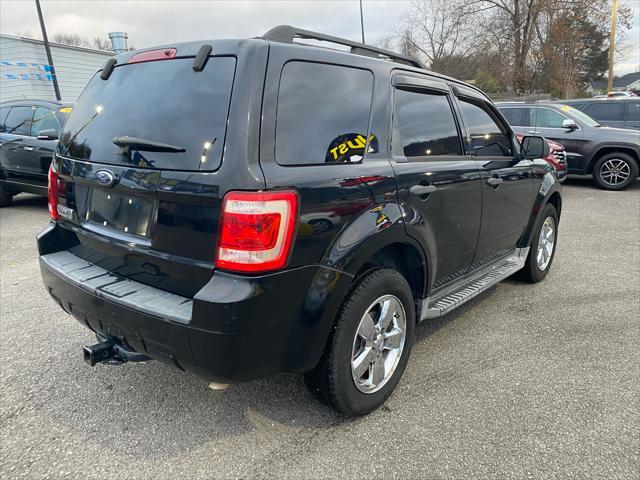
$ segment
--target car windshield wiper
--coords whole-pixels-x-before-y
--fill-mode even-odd
[[[131,149],[142,151],[161,152],[174,152],[178,153],[187,151],[184,147],[161,143],[150,140],[127,136],[112,137],[112,143],[122,148]]]

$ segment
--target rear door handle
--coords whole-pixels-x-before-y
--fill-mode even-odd
[[[542,134],[540,133],[542,132],[538,131],[532,130],[534,131],[527,131],[527,133],[532,134]]]
[[[34,149],[33,147],[25,146],[24,145],[24,150],[29,151],[33,151]]]
[[[495,177],[491,177],[489,178],[488,178],[486,184],[494,188],[496,188],[501,184],[504,182],[503,178]]]
[[[437,187],[433,185],[413,185],[409,190],[411,194],[413,194],[419,196],[426,195],[435,192],[437,189]]]

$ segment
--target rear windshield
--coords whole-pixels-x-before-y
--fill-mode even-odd
[[[96,74],[85,89],[69,117],[59,143],[59,153],[72,158],[110,164],[127,165],[144,168],[182,170],[216,170],[220,165],[236,62],[234,57],[212,57],[202,72],[194,72],[192,58],[156,61],[117,66],[106,81]],[[169,151],[165,148],[150,148],[134,143],[116,145],[113,140],[118,137],[132,137],[148,143],[158,143],[175,147]]]

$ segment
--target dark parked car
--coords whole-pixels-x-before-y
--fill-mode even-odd
[[[517,133],[529,135],[542,135],[548,139],[561,143],[566,149],[569,174],[587,175],[592,174],[596,184],[605,190],[623,190],[636,180],[639,174],[640,150],[640,133],[633,130],[606,127],[579,110],[567,105],[551,103],[513,103],[498,103],[499,109]]]
[[[618,97],[614,98],[590,99],[579,99],[562,101],[563,104],[569,105],[587,114],[601,124],[611,127],[621,128],[640,129],[640,97]]]
[[[49,196],[53,222],[38,237],[42,275],[48,292],[64,310],[98,335],[99,343],[83,349],[88,364],[156,359],[207,378],[212,389],[281,372],[303,372],[313,394],[348,415],[363,415],[380,405],[394,390],[408,361],[417,321],[442,316],[516,272],[530,283],[545,278],[553,261],[562,202],[559,183],[544,159],[550,150],[543,137],[524,137],[522,146],[490,100],[478,89],[427,71],[414,59],[345,40],[281,25],[257,39],[185,43],[117,55],[90,81],[63,130],[51,170]],[[298,44],[294,40],[301,37],[347,45],[352,53]]]
[[[24,192],[47,195],[47,176],[58,136],[72,108],[72,104],[39,100],[20,100],[0,103],[0,208],[10,205],[13,195]]]

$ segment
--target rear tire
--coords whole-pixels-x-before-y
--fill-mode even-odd
[[[339,313],[325,352],[315,369],[305,374],[305,382],[315,398],[348,416],[361,416],[373,411],[385,402],[397,385],[407,364],[414,338],[415,310],[412,292],[405,278],[397,271],[390,269],[378,269],[360,278],[347,297]]]
[[[638,165],[634,159],[628,154],[618,152],[614,152],[601,156],[595,163],[593,167],[593,178],[596,185],[603,189],[615,191],[624,190],[636,180],[639,174]]]
[[[547,275],[551,267],[556,250],[558,235],[558,216],[554,206],[548,203],[544,208],[534,228],[529,252],[523,269],[516,276],[522,280],[532,283],[537,283],[544,279]]]
[[[1,185],[0,186],[0,207],[6,207],[11,205],[13,197],[13,194],[10,194],[5,191]]]

